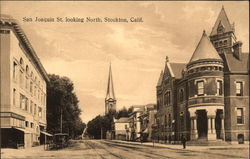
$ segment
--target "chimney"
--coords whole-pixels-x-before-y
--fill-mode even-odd
[[[235,43],[234,42],[233,49],[233,53],[234,57],[238,59],[239,60],[241,60],[242,48],[242,43],[243,42],[239,41]]]

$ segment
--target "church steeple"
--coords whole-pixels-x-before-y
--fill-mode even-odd
[[[106,95],[105,102],[105,114],[106,114],[111,110],[116,110],[116,100],[114,90],[114,88],[112,75],[111,62],[110,65],[109,70],[108,83]]]

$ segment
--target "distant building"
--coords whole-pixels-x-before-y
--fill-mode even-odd
[[[140,116],[143,114],[144,110],[144,105],[135,105],[137,106],[132,106],[133,110],[134,111],[130,114],[129,121],[130,121],[129,126],[129,140],[134,141],[139,141],[141,136],[141,121]]]
[[[154,123],[155,125],[155,115],[157,111],[156,108],[156,104],[148,104],[144,106],[144,111],[140,114],[139,118],[140,118],[141,129],[141,133],[143,141],[151,141],[152,139],[153,130],[152,127]]]
[[[111,64],[109,68],[109,73],[108,82],[107,91],[105,101],[105,114],[106,114],[111,110],[117,111],[116,110],[116,100],[114,90],[114,88],[112,75]]]
[[[220,13],[209,37],[204,31],[200,40],[190,60],[187,64],[170,63],[167,57],[164,72],[161,73],[157,86],[157,105],[156,124],[154,128],[156,131],[157,140],[165,142],[180,141],[182,135],[186,136],[188,140],[197,141],[222,141],[222,140],[234,142],[235,141],[240,142],[249,141],[249,53],[243,53],[241,49],[242,42],[236,40],[234,26],[230,24],[229,20],[223,7]]]
[[[129,125],[128,132],[129,136],[128,139],[132,141],[142,141],[140,140],[147,141],[151,141],[152,133],[152,126],[155,122],[156,104],[149,104],[145,105],[138,105],[132,106],[133,110],[129,117]]]
[[[114,123],[115,135],[115,139],[120,140],[128,140],[128,132],[129,122],[129,118],[125,117],[121,117],[120,119],[114,119]]]
[[[46,128],[46,86],[49,80],[46,72],[27,37],[21,28],[17,21],[7,16],[1,15],[0,24],[1,28],[0,32],[1,38],[0,42],[1,42],[0,71],[1,95],[0,102],[1,132],[1,147],[14,147],[21,146],[30,147],[39,144],[39,140],[44,136]]]

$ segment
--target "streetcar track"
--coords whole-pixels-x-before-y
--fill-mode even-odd
[[[169,156],[162,155],[155,153],[154,154],[151,150],[150,152],[148,151],[142,151],[144,150],[140,148],[136,148],[136,150],[134,149],[135,147],[131,145],[129,146],[125,145],[124,147],[124,143],[122,146],[120,143],[120,145],[116,143],[112,143],[105,141],[104,140],[105,144],[106,144],[112,147],[116,147],[122,149],[126,151],[132,151],[130,150],[135,151],[139,151],[144,153],[144,156],[151,158],[153,157],[148,155],[148,154],[155,155],[154,157],[155,159],[155,156],[160,157],[171,159],[175,159],[173,157],[169,157]],[[146,156],[145,154],[146,152]]]
[[[107,150],[106,148],[95,143],[95,145],[94,147],[94,145],[89,144],[91,143],[86,142],[85,143],[85,144],[88,143],[86,144],[97,152],[96,146],[95,148],[96,145],[97,146],[99,147],[99,148],[104,150],[113,156],[117,157],[115,158],[123,159],[123,157],[121,157],[121,156],[111,152],[112,151]],[[99,156],[103,159],[105,159],[105,156],[98,153]]]

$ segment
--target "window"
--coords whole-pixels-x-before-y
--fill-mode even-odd
[[[170,91],[167,91],[164,96],[164,105],[169,105],[170,103],[171,98],[171,94]]]
[[[25,98],[25,110],[28,111],[28,98]]]
[[[34,115],[36,115],[37,109],[37,105],[35,103],[34,108]]]
[[[23,60],[24,59],[20,58],[20,64],[23,68]]]
[[[167,126],[167,118],[166,114],[164,120],[165,126]]]
[[[23,85],[23,73],[20,69],[19,79],[19,83],[22,88]]]
[[[38,90],[38,101],[40,98],[40,90]]]
[[[28,127],[29,127],[29,122],[27,121],[25,121],[25,126]]]
[[[13,92],[13,104],[15,107],[16,103],[16,89],[14,87]]]
[[[33,94],[33,83],[34,82],[30,81],[30,93]]]
[[[36,86],[34,86],[34,95],[36,98]]]
[[[42,108],[40,107],[38,107],[38,116],[41,117],[42,117]]]
[[[182,88],[180,91],[180,101],[181,103],[184,99],[184,92]]]
[[[227,40],[224,40],[223,44],[226,45],[227,45]]]
[[[243,124],[244,123],[243,118],[243,108],[237,108],[237,124]]]
[[[215,42],[215,47],[218,47],[218,42]]]
[[[170,128],[171,126],[171,114],[169,114],[168,120],[168,124]]]
[[[219,46],[222,46],[222,41],[220,41],[219,44]]]
[[[31,128],[34,128],[34,123],[31,122]]]
[[[21,94],[20,95],[20,107],[21,109],[25,109],[25,96]]]
[[[34,102],[30,101],[30,112],[32,115],[33,111],[33,103]]]
[[[198,97],[200,95],[204,95],[204,81],[198,81],[197,83],[197,87]]]
[[[17,80],[16,79],[16,74],[17,66],[16,62],[13,62],[13,79]]]
[[[236,96],[243,96],[243,82],[239,81],[237,81],[236,84]]]
[[[28,89],[28,77],[26,76],[25,84],[25,88]]]
[[[222,85],[222,81],[218,80],[220,81],[217,81],[217,95],[222,95],[222,87],[223,89]]]
[[[28,76],[29,72],[29,68],[27,64],[26,66],[26,73]]]

